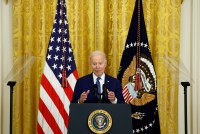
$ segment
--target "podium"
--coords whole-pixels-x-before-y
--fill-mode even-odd
[[[82,104],[72,103],[70,106],[69,121],[68,130],[68,134],[95,134],[93,133],[101,134],[105,134],[103,133],[110,134],[132,134],[132,127],[131,110],[131,106],[128,104],[117,104],[97,103],[88,103]],[[103,117],[103,121],[102,122],[101,117]]]

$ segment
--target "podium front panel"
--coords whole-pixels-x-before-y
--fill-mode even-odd
[[[130,105],[126,104],[115,104],[95,103],[90,103],[82,104],[72,103],[70,106],[69,122],[68,129],[68,134],[94,134],[90,129],[88,126],[88,118],[90,114],[96,110],[104,110],[108,112],[111,116],[112,120],[112,125],[110,129],[106,134],[132,134],[132,126],[131,113],[131,109]]]

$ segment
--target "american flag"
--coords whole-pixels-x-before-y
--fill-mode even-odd
[[[128,89],[127,85],[124,86],[126,87],[124,87],[122,92],[124,99],[126,103],[130,103],[133,99],[133,95],[132,97]]]
[[[73,54],[69,36],[68,22],[67,18],[66,9],[66,5],[65,0],[58,0],[57,8],[52,31],[49,42],[44,69],[41,79],[40,90],[39,106],[38,115],[38,121],[37,128],[38,134],[47,133],[49,134],[54,133],[59,134],[64,133],[66,134],[68,129],[69,107],[73,95],[75,84],[78,78],[78,74],[77,72]]]

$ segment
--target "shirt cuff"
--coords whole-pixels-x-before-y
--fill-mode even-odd
[[[115,96],[115,100],[110,103],[115,104],[117,103],[117,98]]]

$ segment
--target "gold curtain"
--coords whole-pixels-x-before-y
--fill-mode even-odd
[[[13,124],[13,133],[18,134],[33,134],[37,133],[37,118],[40,81],[45,60],[46,52],[54,20],[57,0],[13,0],[13,49],[14,63],[20,57],[24,57],[25,61],[21,62],[22,67],[24,62],[29,59],[30,56],[34,56],[35,60],[33,66],[29,67],[29,71],[27,67],[23,68],[29,72],[25,75],[23,75],[23,81],[16,84],[14,91]],[[107,73],[115,77],[117,76],[117,74],[129,27],[134,7],[135,0],[67,0],[67,12],[69,22],[70,38],[78,71],[80,77],[91,72],[88,62],[90,52],[97,49],[105,51],[108,59]],[[178,81],[178,71],[171,72],[167,67],[163,57],[171,57],[172,60],[179,61],[180,33],[180,12],[181,0],[167,0],[163,1],[159,0],[143,0],[143,7],[148,37],[157,76],[158,90],[158,101],[160,120],[161,130],[162,134],[178,134],[178,85],[176,81]]]

